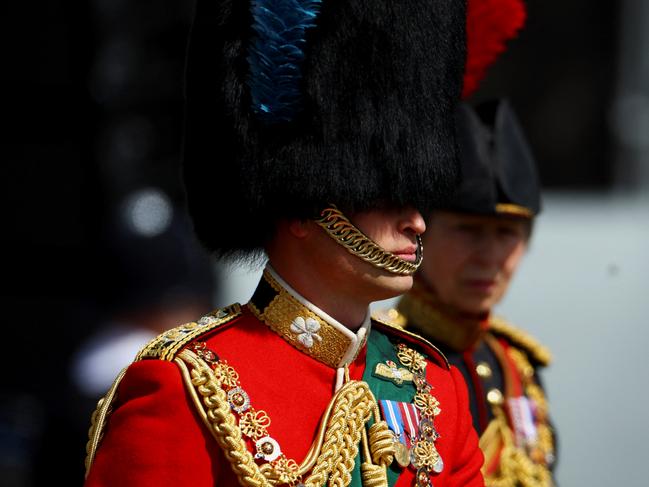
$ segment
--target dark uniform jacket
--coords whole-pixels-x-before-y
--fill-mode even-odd
[[[548,365],[551,359],[550,352],[529,335],[499,318],[487,315],[481,319],[460,316],[445,308],[425,286],[416,280],[413,290],[402,298],[396,309],[382,311],[376,314],[375,318],[420,334],[439,346],[451,363],[461,371],[467,383],[474,426],[480,437],[480,445],[485,455],[484,473],[486,486],[550,486],[554,484],[551,472],[555,457],[555,439],[548,413],[548,404],[537,373],[540,367]]]

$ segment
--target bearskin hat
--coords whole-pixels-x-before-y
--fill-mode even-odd
[[[188,207],[200,240],[217,255],[242,255],[260,249],[272,235],[279,218],[309,218],[331,202],[349,214],[383,205],[412,205],[425,211],[439,203],[457,184],[458,162],[453,113],[461,92],[465,55],[465,2],[454,0],[381,0],[270,0],[232,1],[198,0],[189,43],[186,71],[186,118],[183,171]]]

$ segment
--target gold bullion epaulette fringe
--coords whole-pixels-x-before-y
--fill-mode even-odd
[[[516,327],[499,317],[492,317],[489,321],[490,331],[507,339],[514,345],[524,350],[529,355],[531,359],[543,366],[549,365],[552,360],[552,355],[548,348],[543,345],[533,337],[526,332]]]
[[[180,350],[191,341],[205,333],[225,324],[231,321],[241,315],[241,306],[237,303],[214,310],[194,322],[187,323],[164,332],[152,340],[140,350],[136,357],[135,361],[146,359],[158,359],[168,361],[172,361]]]

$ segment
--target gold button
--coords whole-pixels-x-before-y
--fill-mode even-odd
[[[262,444],[261,449],[264,454],[269,455],[273,453],[274,451],[274,447],[271,442],[266,442]]]
[[[487,401],[492,405],[502,405],[504,401],[503,395],[502,394],[500,390],[494,388],[494,389],[489,390],[487,394]]]
[[[476,374],[483,379],[487,379],[491,377],[492,375],[492,371],[489,365],[485,362],[481,362],[477,364],[476,369]]]

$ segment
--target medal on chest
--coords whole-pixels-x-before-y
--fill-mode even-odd
[[[426,380],[426,361],[424,356],[402,344],[398,344],[396,348],[398,359],[405,368],[398,368],[394,362],[388,361],[384,364],[377,364],[374,375],[401,385],[405,377],[415,385],[416,392],[411,403],[388,400],[378,400],[382,415],[394,435],[395,449],[395,459],[400,466],[413,468],[417,471],[416,478],[417,487],[432,486],[431,476],[443,472],[444,464],[435,444],[440,437],[435,427],[434,420],[441,412],[439,402],[431,393],[432,387]]]
[[[413,446],[419,433],[419,415],[417,409],[413,404],[402,402],[387,400],[380,400],[379,403],[382,415],[389,427],[395,435],[395,460],[403,467],[407,467],[410,463],[410,453]]]

